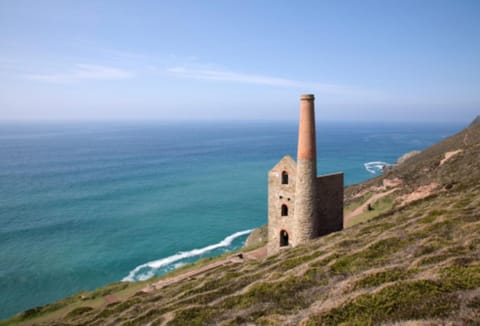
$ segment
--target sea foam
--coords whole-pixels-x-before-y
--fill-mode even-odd
[[[373,174],[381,173],[382,172],[384,167],[387,166],[388,166],[392,165],[386,162],[378,161],[372,161],[374,162],[370,162],[364,163],[364,166],[367,171]]]
[[[156,271],[174,263],[172,270],[184,265],[186,263],[178,262],[184,259],[202,255],[216,249],[227,247],[231,245],[233,241],[239,237],[246,235],[252,232],[254,230],[244,230],[228,236],[220,242],[205,247],[184,252],[179,252],[174,255],[164,258],[146,263],[138,266],[131,271],[130,271],[128,275],[121,280],[124,281],[131,282],[138,281],[142,281],[150,278],[154,276]]]

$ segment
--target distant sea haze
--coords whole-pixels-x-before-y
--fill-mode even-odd
[[[283,155],[289,154],[296,158],[297,122],[165,123],[86,123],[0,123],[0,318],[5,318],[23,310],[48,303],[82,290],[91,290],[106,284],[122,280],[135,281],[158,275],[195,260],[240,248],[251,230],[267,222],[267,173]],[[346,184],[357,183],[379,174],[382,164],[395,162],[399,156],[416,149],[422,149],[462,129],[462,124],[320,123],[317,127],[318,174],[344,171]]]

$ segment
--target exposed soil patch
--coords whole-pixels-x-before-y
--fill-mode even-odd
[[[119,299],[115,296],[111,294],[104,296],[104,300],[107,305],[110,304],[114,303],[119,301]]]
[[[347,214],[346,213],[345,220],[346,220],[359,215],[363,213],[368,207],[372,205],[377,201],[382,198],[388,195],[397,190],[399,188],[395,188],[388,191],[381,193],[379,193],[375,194],[371,197],[364,203],[363,204]]]
[[[231,256],[200,267],[190,271],[188,271],[179,275],[163,279],[155,283],[152,283],[142,289],[142,291],[148,293],[162,288],[168,285],[174,284],[183,280],[195,278],[200,277],[205,273],[213,270],[217,268],[231,264],[241,263],[245,260],[254,260],[261,259],[266,257],[267,251],[266,246],[265,246],[252,251]]]
[[[377,192],[384,191],[390,188],[395,188],[403,184],[403,182],[400,178],[396,177],[395,178],[389,179],[387,178],[383,179],[382,184],[381,186],[372,186],[365,189],[352,196],[351,199],[352,200],[363,197],[365,195],[370,192]]]
[[[460,150],[450,151],[445,153],[445,157],[441,160],[440,165],[441,166],[448,160],[454,156],[464,151],[462,149],[458,149]]]
[[[264,259],[267,255],[267,246],[263,246],[265,247],[262,247],[252,251],[244,253],[243,256],[244,254],[245,259],[250,260]]]
[[[394,188],[399,186],[403,183],[401,179],[397,178],[390,179],[386,178],[383,181],[383,185],[386,191],[387,188]]]
[[[432,194],[435,189],[439,187],[439,183],[433,182],[432,183],[418,187],[415,191],[409,194],[399,197],[399,199],[401,202],[401,206],[403,206],[411,202],[427,197]]]

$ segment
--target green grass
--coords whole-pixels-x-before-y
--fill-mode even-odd
[[[376,293],[362,295],[324,314],[315,316],[310,319],[307,325],[367,325],[404,320],[414,320],[418,318],[427,318],[444,317],[449,315],[453,311],[459,307],[458,299],[453,296],[447,296],[448,291],[438,282],[427,280],[420,280],[420,281],[401,283],[389,286]]]
[[[330,270],[335,274],[348,274],[360,271],[379,264],[386,258],[402,248],[406,245],[406,242],[400,238],[394,237],[381,240],[374,243],[362,251],[352,254],[343,256],[339,258],[330,266]]]
[[[342,256],[341,255],[337,253],[334,253],[327,256],[327,257],[323,259],[310,264],[310,266],[315,267],[319,267],[328,265],[329,263],[338,258]]]
[[[443,269],[441,273],[441,280],[445,287],[449,288],[453,291],[458,290],[474,289],[475,288],[480,287],[480,265],[474,265],[472,266],[450,266]]]
[[[275,270],[281,272],[289,270],[294,268],[305,263],[314,259],[322,255],[324,253],[322,252],[314,252],[314,253],[307,255],[299,256],[287,259],[280,262],[279,264],[275,265]]]
[[[382,222],[382,223],[375,222],[375,223],[362,224],[361,232],[362,234],[366,234],[376,232],[382,232],[395,227],[396,225],[395,223],[391,223],[383,221]]]
[[[431,239],[430,237],[430,240],[423,243],[416,248],[414,253],[414,257],[418,257],[431,254],[445,247],[446,245],[445,241],[441,241],[437,239]]]
[[[87,306],[83,306],[74,309],[67,314],[66,317],[68,319],[74,318],[82,315],[93,310],[94,310],[94,308]]]
[[[181,326],[189,325],[194,326],[201,326],[206,325],[209,321],[213,319],[214,316],[219,315],[222,311],[219,309],[214,307],[205,307],[193,307],[188,309],[182,310],[176,313],[174,318],[166,324],[172,326],[176,325]]]
[[[342,305],[325,314],[314,316],[308,324],[337,325],[342,324],[349,325],[391,322],[407,319],[428,318],[445,317],[458,308],[460,304],[458,296],[454,295],[455,291],[473,289],[480,287],[480,265],[471,266],[452,266],[444,268],[441,272],[441,277],[439,281],[423,280],[395,284],[387,287],[378,292],[363,295]],[[359,281],[363,285],[380,284],[386,279],[392,278],[382,272]],[[392,277],[406,278],[407,275],[398,274]]]
[[[369,199],[374,195],[374,192],[368,192],[364,194],[364,195],[357,198],[346,205],[345,204],[344,212],[345,214],[349,212],[354,210],[359,207],[365,202]]]
[[[418,264],[419,266],[423,266],[441,263],[442,262],[452,257],[454,255],[448,254],[437,254],[439,255],[435,255],[424,258],[420,260]]]
[[[271,313],[282,312],[299,309],[306,306],[309,300],[301,294],[302,290],[309,288],[317,284],[312,278],[304,277],[290,277],[284,280],[272,283],[268,282],[263,282],[253,285],[246,293],[226,299],[223,304],[223,307],[231,309],[239,309],[264,304],[268,304],[268,312]]]
[[[392,195],[387,196],[383,197],[376,201],[372,206],[374,210],[368,211],[368,210],[358,215],[351,218],[347,221],[347,227],[350,227],[359,223],[362,223],[372,219],[375,217],[392,209],[394,203]]]
[[[354,289],[376,287],[388,282],[394,282],[400,280],[408,279],[410,277],[414,274],[418,272],[418,270],[405,270],[401,268],[396,268],[394,269],[390,269],[372,274],[365,277],[359,280],[355,284]]]

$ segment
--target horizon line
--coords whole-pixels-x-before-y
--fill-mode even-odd
[[[293,122],[297,123],[299,119],[160,119],[121,119],[123,118],[115,119],[88,118],[76,119],[63,118],[45,119],[0,119],[0,123],[60,123],[64,122],[68,123],[101,122],[126,123],[155,123],[182,122],[189,123],[194,122],[198,123],[221,122]],[[462,123],[469,123],[474,120],[477,116],[475,116],[469,120],[465,119],[453,120],[449,119],[441,120],[425,120],[421,119],[413,120],[396,120],[374,119],[370,120],[364,119],[324,119],[315,121],[318,123],[326,122],[331,123],[337,123],[341,122],[350,123],[447,123],[451,124]]]

